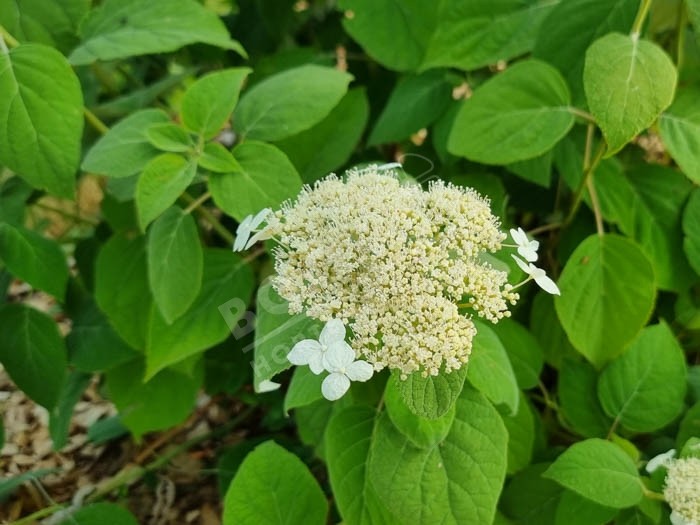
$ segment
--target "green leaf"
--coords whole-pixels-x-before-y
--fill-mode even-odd
[[[10,177],[0,184],[0,222],[6,222],[15,225],[23,225],[25,221],[25,216],[26,202],[33,192],[33,188],[19,176]]]
[[[0,501],[4,501],[10,495],[18,488],[28,481],[37,480],[46,475],[54,473],[59,469],[38,469],[36,470],[30,471],[8,478],[0,479]]]
[[[641,131],[649,127],[672,102],[677,78],[676,69],[667,54],[657,45],[634,36],[611,33],[593,42],[586,53],[584,72],[584,86],[588,105],[608,144],[607,156],[613,155]]]
[[[547,470],[542,476],[552,479],[572,491],[601,505],[618,509],[632,506],[640,502],[643,496],[642,483],[633,460],[615,444],[598,438],[593,438],[571,445]]]
[[[111,525],[138,525],[136,518],[128,510],[121,506],[113,503],[93,503],[80,509],[67,519],[61,522],[61,525],[102,525],[108,523]]]
[[[686,390],[686,367],[684,353],[667,325],[663,323],[645,328],[623,354],[609,364],[603,371],[598,382],[598,395],[605,412],[629,430],[636,432],[652,432],[665,426],[675,419],[683,410]]]
[[[429,448],[435,446],[445,438],[449,432],[455,417],[456,411],[454,403],[446,413],[435,419],[429,419],[416,415],[409,409],[404,400],[400,388],[400,381],[397,376],[393,374],[387,383],[384,396],[384,400],[389,418],[398,431],[408,438],[415,447],[422,448]]]
[[[147,109],[133,113],[113,126],[107,133],[96,142],[88,152],[81,166],[84,171],[114,177],[127,177],[139,173],[149,161],[158,155],[158,150],[152,146],[145,133],[148,129],[157,124],[167,124],[170,120],[167,114],[161,110],[155,109]]]
[[[513,415],[518,411],[519,395],[518,383],[506,351],[495,333],[485,324],[481,322],[475,322],[477,333],[473,340],[473,346],[468,365],[467,377],[469,381],[476,389],[480,391],[495,404],[505,404]]]
[[[185,126],[207,140],[215,136],[228,119],[236,106],[243,83],[252,70],[248,68],[232,68],[207,74],[199,79],[186,90],[181,106],[181,117]]]
[[[408,76],[399,82],[392,92],[368,139],[368,146],[393,142],[408,138],[413,133],[435,121],[447,108],[451,100],[452,85],[448,81],[446,72],[442,70],[431,70],[418,75]]]
[[[577,359],[568,358],[564,360],[559,372],[558,385],[558,391],[560,406],[564,419],[575,432],[585,437],[604,437],[611,427],[612,421],[604,412],[597,395],[598,374],[593,366],[587,362]]]
[[[50,412],[49,426],[49,430],[54,450],[59,450],[64,447],[67,442],[69,434],[71,420],[74,408],[91,381],[92,376],[82,372],[74,371],[69,373],[61,391],[56,404]]]
[[[612,518],[618,514],[618,509],[600,505],[572,491],[566,490],[562,493],[557,509],[555,519],[555,525],[599,525],[605,523],[609,523]]]
[[[417,448],[391,422],[386,414],[380,415],[371,445],[369,467],[370,480],[380,499],[399,522],[417,524],[492,523],[505,476],[507,433],[497,413],[484,396],[470,388],[465,388],[456,403],[456,414],[451,429],[443,441],[429,448]]]
[[[271,379],[276,375],[292,366],[287,357],[295,343],[304,339],[318,339],[323,325],[319,322],[302,314],[292,315],[288,314],[288,303],[280,297],[270,284],[266,283],[259,287],[256,298],[257,314],[255,331],[254,380],[254,385],[256,389],[261,381]]]
[[[552,150],[550,150],[539,156],[507,165],[506,169],[523,179],[534,183],[546,188],[550,186],[551,182],[552,168],[552,161],[553,159]]]
[[[631,28],[639,5],[639,0],[568,0],[557,3],[544,20],[539,29],[533,51],[533,56],[546,61],[556,67],[564,76],[574,95],[574,100],[584,102],[583,73],[586,49],[598,38],[613,31],[626,32]]]
[[[155,221],[149,231],[147,249],[149,282],[155,303],[166,322],[171,323],[185,312],[197,297],[202,283],[203,261],[203,253],[196,223],[191,215],[184,212],[178,207],[171,207]]]
[[[285,153],[296,168],[304,182],[311,183],[326,175],[346,163],[360,140],[369,116],[369,105],[364,88],[356,88],[349,91],[332,111],[320,122],[309,129],[276,143],[279,148]]]
[[[105,61],[140,55],[172,52],[186,45],[199,42],[233,50],[245,57],[245,52],[238,42],[231,39],[225,26],[215,14],[193,0],[152,0],[146,3],[139,0],[106,0],[100,6],[93,8],[80,25],[81,44],[70,54],[69,59],[72,65],[86,65],[98,60]],[[166,13],[168,20],[163,20]]]
[[[238,322],[244,315],[253,291],[253,275],[249,265],[238,256],[227,250],[210,248],[204,251],[202,284],[198,295],[188,310],[171,324],[167,323],[156,308],[152,309],[150,316],[146,349],[146,379],[150,378],[165,367],[181,361],[186,358],[203,351],[221,342],[235,329]],[[232,304],[237,308],[236,314],[231,314]]]
[[[240,165],[241,171],[222,174],[212,174],[209,179],[209,188],[216,204],[226,213],[240,222],[248,215],[257,213],[264,208],[277,208],[283,202],[296,196],[301,188],[302,182],[294,167],[284,153],[270,144],[258,142],[246,142],[237,146],[233,151],[233,155]]]
[[[561,295],[555,298],[555,307],[564,329],[575,348],[598,368],[621,353],[627,344],[637,335],[648,319],[655,301],[655,279],[652,265],[636,243],[620,236],[607,234],[602,236],[592,234],[581,243],[570,257],[559,280]]]
[[[547,0],[485,0],[466,2],[458,0],[446,0],[441,3],[439,19],[427,49],[422,68],[444,66],[467,70],[476,69],[525,54],[532,49],[541,23],[558,3]]]
[[[533,60],[526,60],[515,64],[486,82],[475,91],[472,97],[465,101],[457,115],[449,138],[448,149],[453,154],[486,164],[507,164],[539,156],[553,147],[569,131],[575,119],[569,108],[570,98],[568,87],[558,71],[544,62]]]
[[[201,374],[190,375],[173,369],[165,369],[147,381],[143,381],[145,368],[143,356],[106,372],[106,386],[109,397],[118,408],[122,423],[138,438],[145,433],[169,428],[185,420],[194,408],[197,394],[201,386]]]
[[[501,414],[502,419],[508,433],[507,466],[507,470],[508,474],[514,474],[529,465],[532,459],[535,439],[535,415],[524,394],[520,391],[520,398],[517,412],[512,415],[505,415]]]
[[[181,127],[173,123],[159,123],[151,126],[147,129],[145,134],[149,142],[156,148],[162,151],[171,152],[186,152],[195,147],[188,133]]]
[[[142,351],[146,345],[146,331],[152,304],[152,299],[149,289],[145,239],[143,236],[131,237],[123,233],[118,233],[108,240],[101,249],[96,260],[95,279],[95,298],[98,305],[105,314],[116,331],[131,347]]]
[[[658,286],[664,290],[680,291],[686,289],[689,282],[694,280],[694,274],[685,258],[682,245],[681,216],[683,206],[692,188],[692,184],[678,171],[666,167],[651,165],[641,165],[624,171],[620,169],[608,170],[599,170],[596,174],[594,181],[602,213],[605,219],[618,224],[622,232],[638,241],[642,248],[653,264]]]
[[[331,485],[336,504],[345,522],[360,525],[382,525],[392,523],[381,503],[369,479],[369,456],[376,414],[376,409],[367,406],[355,405],[341,410],[332,417],[326,430],[326,458]]]
[[[244,94],[236,109],[233,121],[235,131],[249,140],[276,141],[294,135],[311,127],[324,119],[340,101],[347,91],[348,85],[353,76],[335,69],[313,65],[306,65],[278,73],[260,82]]]
[[[659,117],[659,130],[666,149],[688,177],[695,183],[700,183],[700,88],[689,88],[684,90],[680,90],[675,100],[669,109]]]
[[[243,170],[237,160],[233,157],[232,153],[221,144],[217,142],[210,142],[205,145],[202,154],[197,160],[200,167],[216,173],[224,173],[239,172]]]
[[[676,440],[676,449],[682,449],[684,444],[691,438],[696,436],[700,436],[700,402],[696,402],[692,407],[688,409],[680,423]]]
[[[69,51],[77,42],[77,32],[78,24],[90,8],[90,0],[63,0],[59,2],[37,2],[30,0],[0,0],[0,24],[20,42],[35,42],[58,48],[61,52]]]
[[[0,162],[33,185],[62,197],[72,198],[74,194],[75,174],[79,164],[83,122],[83,98],[79,81],[63,55],[54,49],[40,44],[25,44],[4,52],[0,50],[0,100],[0,121],[8,132],[0,133]]]
[[[315,375],[307,366],[299,366],[295,368],[291,381],[284,399],[284,411],[286,415],[292,409],[309,405],[322,398],[321,384],[324,378],[324,375]]]
[[[318,483],[300,459],[272,441],[267,441],[259,446],[246,457],[229,487],[224,500],[223,523],[228,525],[325,525],[328,511],[328,503]]]
[[[490,328],[498,337],[507,354],[520,389],[529,389],[538,385],[540,373],[544,363],[543,351],[537,339],[524,327],[512,319],[505,318],[501,320]]]
[[[55,406],[59,398],[64,381],[67,362],[65,345],[55,322],[48,316],[30,307],[18,304],[8,304],[0,307],[0,361],[14,382],[32,399],[49,410]]]
[[[397,385],[408,408],[418,416],[430,419],[436,419],[447,413],[453,406],[462,391],[467,373],[467,366],[448,374],[442,373],[436,376],[423,377],[420,371],[410,375],[404,380],[399,381]]]
[[[64,300],[68,274],[68,268],[65,255],[58,243],[35,232],[19,226],[12,226],[6,223],[0,223],[0,258],[13,275],[27,282],[34,287],[45,291],[60,300]]]
[[[683,244],[683,248],[689,262],[695,271],[700,274],[700,189],[695,188],[692,192],[684,210],[682,222],[682,227],[684,235]]]
[[[515,475],[505,489],[503,493],[501,506],[506,514],[523,524],[554,525],[557,506],[564,491],[557,483],[542,477],[542,473],[549,467],[549,463],[539,463],[528,467]]]
[[[530,329],[532,333],[539,342],[543,350],[545,362],[556,369],[560,368],[565,357],[578,355],[568,339],[556,314],[553,296],[541,290],[534,296],[530,317]]]
[[[688,16],[694,27],[696,40],[700,43],[700,31],[697,29],[700,28],[700,0],[686,0],[686,4],[688,11]]]
[[[191,183],[196,173],[196,163],[185,159],[181,156],[170,153],[165,153],[151,160],[145,167],[138,181],[135,195],[140,227],[145,230],[147,225],[173,204]]]
[[[343,26],[346,32],[359,43],[368,55],[389,69],[400,71],[408,71],[417,69],[421,63],[438,18],[437,5],[418,0],[340,0],[339,7],[346,11]]]

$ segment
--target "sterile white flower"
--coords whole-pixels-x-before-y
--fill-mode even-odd
[[[286,358],[294,365],[308,365],[312,372],[317,375],[324,371],[323,357],[330,348],[340,345],[346,345],[345,340],[346,330],[342,321],[336,318],[327,322],[322,330],[318,341],[311,339],[306,339],[296,343]]]
[[[258,227],[268,216],[273,210],[266,208],[254,215],[248,215],[239,225],[236,232],[236,238],[233,247],[233,251],[242,251],[248,249],[258,241],[270,238],[269,232],[264,228],[258,231]],[[252,237],[253,232],[257,232]]]
[[[517,251],[526,261],[533,262],[537,260],[538,256],[537,251],[539,247],[539,242],[536,240],[529,240],[525,232],[520,227],[516,229],[510,229],[510,234],[517,246]]]
[[[676,453],[676,449],[670,449],[669,451],[660,454],[650,459],[645,467],[647,472],[651,473],[658,469],[660,466],[668,467],[671,461],[674,457]]]
[[[258,384],[257,393],[265,393],[274,391],[280,388],[281,384],[268,380],[263,380]]]
[[[545,271],[531,263],[527,263],[512,253],[512,256],[520,268],[529,276],[528,280],[534,279],[538,286],[548,293],[555,295],[560,295],[560,291],[552,279],[547,276]]]
[[[325,369],[330,373],[324,380],[322,384],[322,393],[325,398],[332,401],[336,400],[343,396],[349,388],[352,381],[357,381],[364,382],[370,379],[373,374],[373,367],[367,362],[363,360],[355,360],[356,355],[353,349],[347,343],[343,342],[342,344],[333,344],[323,356],[323,364]]]

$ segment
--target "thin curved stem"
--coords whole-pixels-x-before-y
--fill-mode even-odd
[[[16,47],[20,45],[19,41],[12,36],[7,29],[0,25],[0,47],[1,45],[6,53],[6,47],[12,48]]]
[[[634,40],[638,39],[641,33],[641,29],[652,3],[652,0],[642,0],[632,27],[631,31],[631,35]]]

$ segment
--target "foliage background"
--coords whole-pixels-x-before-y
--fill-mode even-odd
[[[669,510],[657,499],[662,483],[640,470],[647,458],[700,435],[700,396],[698,278],[700,259],[700,8],[699,0],[516,0],[423,2],[419,0],[262,1],[120,0],[0,1],[0,166],[0,290],[19,278],[56,300],[46,312],[7,298],[0,301],[0,361],[20,389],[50,412],[50,431],[56,450],[65,444],[73,406],[94,376],[120,415],[97,424],[115,435],[128,431],[136,438],[180,424],[193,412],[198,391],[238,402],[242,413],[219,432],[243,428],[248,438],[235,448],[220,451],[225,523],[568,523],[666,523]],[[290,375],[285,354],[296,340],[319,333],[315,322],[290,316],[265,280],[272,270],[265,246],[241,256],[231,253],[232,231],[246,215],[281,203],[326,173],[366,162],[395,162],[422,184],[437,176],[488,194],[505,227],[520,224],[543,243],[541,264],[556,278],[563,294],[555,299],[528,287],[512,318],[492,327],[481,323],[469,371],[428,381],[412,378],[404,384],[384,373],[333,405],[321,398],[317,378],[299,369]],[[99,523],[114,507],[97,503],[75,516],[80,523]],[[279,392],[253,394],[262,381],[274,379],[285,384]],[[19,483],[11,478],[1,486],[7,493]],[[71,329],[60,332],[56,321],[67,319]]]

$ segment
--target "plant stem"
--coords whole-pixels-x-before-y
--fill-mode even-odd
[[[555,230],[563,226],[563,222],[555,222],[553,223],[545,224],[534,228],[526,233],[530,236],[534,236],[548,231]]]
[[[105,124],[92,112],[86,107],[84,107],[84,114],[86,119],[100,134],[104,135],[109,131],[109,127]]]
[[[208,190],[199,197],[191,202],[184,211],[187,214],[191,213],[194,210],[199,207],[211,197],[211,194]]]
[[[0,25],[0,40],[4,44],[6,43],[7,47],[12,48],[19,46],[19,41],[12,36],[7,29]]]
[[[635,40],[639,38],[641,31],[642,26],[645,20],[653,0],[642,0],[635,19],[631,31],[631,35]]]
[[[565,226],[570,224],[579,208],[583,195],[583,193],[587,186],[587,182],[591,175],[595,170],[601,159],[606,149],[605,141],[601,141],[597,151],[592,161],[590,159],[590,153],[592,145],[595,128],[593,124],[589,124],[583,162],[583,172],[582,179],[575,193],[573,202],[568,215],[564,222]]]
[[[203,219],[207,221],[223,240],[225,240],[228,244],[233,245],[235,238],[219,221],[205,206],[199,206],[194,209]],[[182,194],[182,197],[190,206],[197,200],[186,192]]]
[[[79,215],[39,202],[32,204],[38,208],[54,213],[58,214],[65,218],[78,222],[84,223],[96,227],[99,223],[88,218],[79,216]]]
[[[589,113],[576,107],[571,106],[568,108],[569,112],[584,119],[589,122],[595,122],[595,120],[593,116]]]
[[[680,72],[684,60],[685,48],[686,28],[688,17],[686,7],[683,3],[679,3],[679,8],[678,20],[677,37],[676,67],[676,69]]]
[[[25,517],[13,522],[12,525],[20,525],[31,524],[36,523],[38,519],[51,515],[65,508],[68,505],[62,504],[56,504],[48,507],[45,507]]]
[[[596,229],[599,236],[603,236],[605,232],[604,231],[602,217],[599,203],[592,177],[588,177],[587,182],[587,188],[589,192],[591,198],[591,202],[594,214],[596,225]]]

